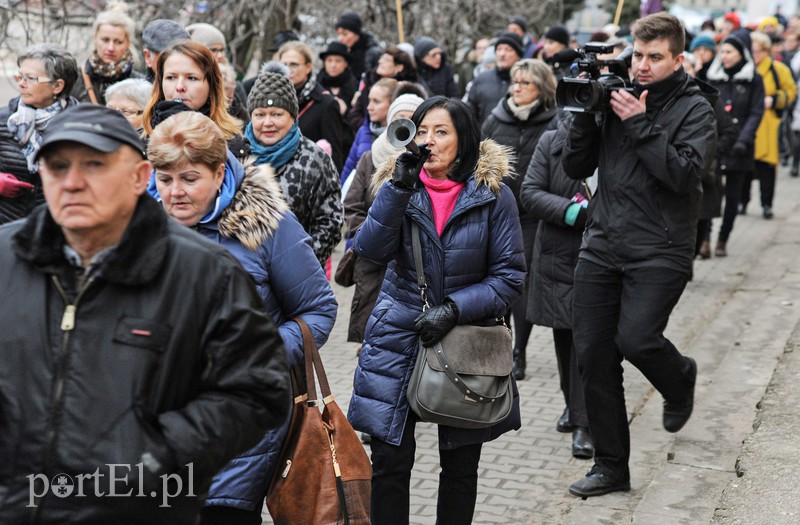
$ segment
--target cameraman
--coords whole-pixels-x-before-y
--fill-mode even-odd
[[[638,20],[631,29],[634,38],[632,66],[636,96],[622,90],[611,92],[611,110],[597,119],[589,113],[575,114],[562,160],[566,174],[575,179],[587,178],[599,167],[599,185],[591,207],[576,269],[573,301],[574,339],[585,395],[590,431],[595,444],[595,464],[587,476],[568,487],[573,496],[588,497],[630,489],[629,457],[630,453],[629,432],[623,385],[622,358],[635,365],[664,397],[663,425],[670,432],[678,432],[692,413],[697,369],[694,360],[681,354],[663,334],[671,312],[680,297],[689,277],[694,252],[702,173],[715,154],[715,121],[712,107],[682,67],[685,40],[684,27],[676,17],[662,12]]]

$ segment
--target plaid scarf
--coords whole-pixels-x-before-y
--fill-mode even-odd
[[[47,107],[40,109],[35,108],[26,104],[20,99],[17,111],[9,116],[7,123],[9,131],[16,141],[26,159],[30,173],[37,173],[39,164],[33,160],[38,151],[41,140],[41,132],[52,118],[67,106],[67,100],[60,98]]]

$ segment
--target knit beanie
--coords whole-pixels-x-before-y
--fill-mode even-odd
[[[200,43],[210,48],[211,46],[219,44],[226,46],[226,40],[224,34],[217,28],[211,24],[203,23],[195,23],[186,27],[186,30],[189,34],[191,39]]]
[[[391,104],[387,116],[387,122],[392,122],[399,111],[409,111],[413,113],[424,100],[420,96],[408,93],[410,94],[399,95]]]
[[[567,47],[569,46],[570,36],[567,28],[561,25],[557,25],[552,27],[545,33],[544,38],[552,40],[560,43]]]
[[[701,47],[705,47],[715,51],[716,47],[713,36],[707,33],[701,33],[692,39],[689,50],[690,52],[694,52],[697,48]]]
[[[745,47],[743,43],[736,35],[730,34],[720,44],[729,44],[736,48],[740,54],[744,59],[746,56],[745,51]]]
[[[185,28],[176,22],[165,19],[157,19],[148,23],[143,32],[142,37],[142,47],[154,53],[159,54],[175,42],[181,40],[190,38]]]
[[[293,119],[297,119],[299,109],[296,91],[289,77],[289,70],[283,63],[272,61],[263,65],[247,99],[247,108],[251,115],[256,108],[266,108],[275,107],[283,109],[289,112]]]
[[[337,21],[336,28],[342,28],[350,31],[360,36],[362,32],[362,21],[359,15],[354,12],[346,12],[341,15]]]
[[[518,16],[512,16],[508,21],[508,25],[513,24],[514,24],[520,27],[524,33],[527,33],[527,26],[526,22],[522,17]]]
[[[425,36],[420,36],[415,39],[414,48],[414,54],[419,61],[428,54],[432,50],[438,47],[438,44],[432,38]]]
[[[503,32],[497,39],[495,43],[495,50],[499,45],[504,44],[510,46],[516,53],[518,57],[522,58],[524,54],[522,39],[515,33],[507,32]]]

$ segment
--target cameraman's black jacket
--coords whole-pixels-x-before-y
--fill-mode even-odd
[[[716,124],[712,107],[691,78],[680,70],[666,79],[647,85],[647,112],[622,121],[611,110],[604,115],[600,127],[592,114],[577,114],[573,120],[563,159],[564,173],[573,178],[587,178],[599,167],[598,188],[590,204],[589,219],[583,239],[580,257],[605,266],[621,268],[640,267],[666,267],[689,273],[693,259],[699,206],[702,193],[701,178],[715,154]]]

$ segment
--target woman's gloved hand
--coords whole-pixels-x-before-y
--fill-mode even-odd
[[[744,142],[740,141],[736,141],[731,150],[732,155],[736,157],[740,157],[745,155],[747,151],[747,146]]]
[[[437,343],[453,328],[457,325],[458,317],[458,310],[456,304],[451,301],[445,301],[443,304],[430,308],[418,316],[415,321],[415,328],[420,334],[420,339],[423,345],[427,347],[431,347]]]
[[[0,195],[10,198],[14,198],[17,197],[25,191],[31,190],[35,187],[32,184],[19,180],[12,174],[0,172]]]
[[[396,161],[394,174],[392,179],[397,186],[406,189],[410,189],[414,188],[419,179],[420,172],[430,153],[426,147],[421,147],[419,156],[409,151],[404,152],[398,157]]]

